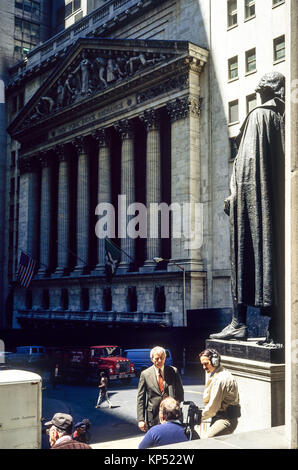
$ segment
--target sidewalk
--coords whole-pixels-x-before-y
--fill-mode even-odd
[[[285,426],[280,426],[267,429],[248,432],[206,439],[196,440],[183,443],[169,445],[153,448],[157,451],[160,449],[179,449],[184,450],[207,449],[219,449],[223,450],[244,449],[288,449],[285,434]],[[92,449],[111,449],[115,450],[120,449],[137,449],[140,441],[142,440],[143,436],[138,436],[134,438],[91,444]]]

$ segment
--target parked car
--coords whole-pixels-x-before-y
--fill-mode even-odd
[[[128,359],[134,364],[135,370],[136,375],[140,375],[141,372],[152,365],[152,362],[150,357],[150,353],[151,349],[125,349],[122,355]],[[172,364],[172,356],[170,350],[166,349],[166,359],[165,364],[171,366]]]
[[[15,353],[11,353],[8,357],[8,361],[11,365],[16,366],[24,366],[30,364],[34,364],[38,365],[43,363],[45,360],[45,350],[44,346],[32,345],[24,346],[18,346]]]

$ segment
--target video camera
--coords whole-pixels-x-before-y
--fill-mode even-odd
[[[183,424],[185,428],[185,432],[189,440],[195,439],[199,438],[198,434],[193,430],[196,425],[200,425],[201,421],[202,412],[199,408],[194,402],[190,401],[185,401],[180,404],[181,415],[181,419]]]

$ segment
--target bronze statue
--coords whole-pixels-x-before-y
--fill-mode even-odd
[[[284,310],[284,146],[285,77],[277,71],[264,75],[255,90],[260,94],[262,104],[250,112],[244,121],[237,139],[238,153],[234,162],[230,188],[230,195],[226,200],[224,209],[230,218],[231,262],[231,283],[234,308],[232,322],[219,333],[209,335],[214,339],[248,339],[246,319],[248,306],[259,307],[261,315],[270,316],[265,343],[273,347],[283,344]]]

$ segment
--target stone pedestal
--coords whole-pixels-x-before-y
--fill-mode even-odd
[[[265,429],[275,426],[283,425],[285,417],[285,363],[277,363],[278,355],[282,355],[283,350],[276,350],[257,345],[255,341],[251,340],[247,341],[238,341],[206,340],[206,348],[215,348],[221,355],[221,362],[224,367],[231,372],[237,381],[239,390],[241,409],[241,415],[238,426],[235,433]]]

